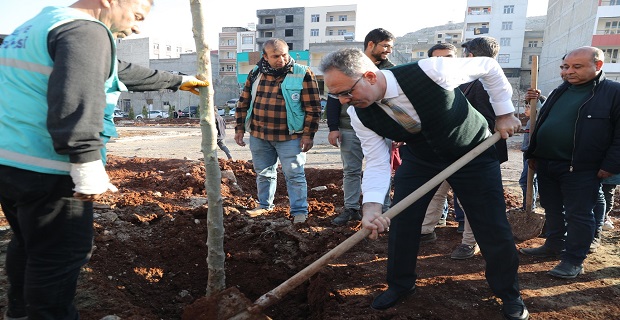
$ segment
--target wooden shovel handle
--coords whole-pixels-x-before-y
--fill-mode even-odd
[[[370,230],[363,228],[357,232],[314,262],[269,292],[258,298],[249,309],[251,313],[257,313],[261,310],[273,304],[290,291],[308,279],[331,261],[338,257],[347,251],[370,234]],[[470,151],[464,155],[401,201],[396,204],[383,214],[391,219],[449,177],[454,173],[498,141],[501,137],[500,133],[496,132]]]
[[[526,191],[526,197],[525,210],[527,214],[531,213],[534,200],[533,197],[533,183],[535,171],[528,168],[527,184]],[[530,99],[529,103],[530,105],[530,123],[529,130],[530,134],[529,138],[532,139],[532,133],[536,123],[537,111],[537,107],[538,99]],[[537,90],[538,64],[538,56],[532,56],[531,83],[531,87]]]

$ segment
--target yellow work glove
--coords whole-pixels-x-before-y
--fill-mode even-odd
[[[179,89],[184,91],[188,91],[194,94],[199,95],[199,90],[198,92],[197,87],[205,87],[210,85],[208,81],[203,81],[196,78],[192,76],[183,76],[182,83],[179,88]]]

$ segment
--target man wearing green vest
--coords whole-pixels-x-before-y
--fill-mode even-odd
[[[252,218],[272,211],[277,181],[277,168],[279,159],[286,181],[291,214],[294,223],[304,223],[308,217],[307,184],[304,169],[306,158],[306,152],[312,148],[314,135],[317,131],[321,110],[319,91],[316,79],[310,68],[296,63],[289,55],[288,43],[281,39],[270,39],[264,44],[262,57],[253,71],[249,73],[237,105],[236,114],[235,140],[238,145],[245,146],[243,138],[246,131],[250,133],[250,148],[254,169],[257,175],[258,207],[247,212]]]
[[[117,62],[114,36],[123,37],[139,32],[138,25],[150,11],[152,0],[123,0],[115,1],[81,0],[68,7],[46,7],[36,16],[19,27],[0,44],[0,86],[4,89],[0,99],[0,131],[4,139],[0,139],[0,204],[13,232],[6,254],[6,269],[9,285],[4,319],[78,319],[79,315],[73,303],[80,268],[89,260],[93,241],[93,201],[109,189],[114,189],[104,168],[105,142],[116,134],[112,118],[120,90],[141,91],[166,89],[195,91],[195,87],[209,85],[192,77],[183,77],[136,66],[128,63]]]
[[[472,107],[457,86],[479,78],[488,92],[497,117],[495,128],[505,140],[520,128],[520,121],[513,115],[514,109],[511,101],[512,89],[497,61],[488,57],[460,58],[430,58],[380,71],[359,49],[342,49],[326,56],[320,67],[330,94],[351,105],[348,111],[354,128],[361,142],[367,162],[362,184],[363,194],[363,211],[362,226],[371,231],[370,238],[376,238],[380,232],[389,230],[387,280],[389,288],[374,299],[370,307],[379,310],[388,309],[410,294],[415,293],[417,275],[415,271],[422,223],[429,203],[437,187],[404,210],[391,221],[382,214],[382,199],[390,183],[390,166],[388,148],[382,141],[386,138],[407,142],[400,149],[402,163],[394,178],[394,204],[400,201],[491,135],[486,119]],[[505,319],[524,320],[530,316],[520,295],[517,276],[518,256],[510,226],[507,220],[500,167],[495,150],[489,148],[446,180],[461,197],[465,211],[470,213],[469,220],[486,263],[486,278],[494,294],[503,301],[502,313]]]

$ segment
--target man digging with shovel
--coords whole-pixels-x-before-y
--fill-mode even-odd
[[[367,162],[362,186],[363,194],[363,227],[371,231],[370,238],[376,238],[378,233],[389,230],[387,280],[389,288],[374,299],[370,307],[379,310],[388,309],[406,296],[415,292],[417,275],[415,271],[421,227],[427,207],[437,187],[403,210],[393,221],[382,215],[382,200],[390,183],[390,158],[384,138],[406,142],[401,149],[402,164],[396,172],[394,180],[394,204],[399,202],[449,165],[491,135],[484,117],[474,110],[459,90],[455,90],[459,85],[479,78],[488,92],[497,118],[495,130],[505,139],[519,129],[521,123],[513,114],[514,108],[511,102],[512,90],[500,67],[495,60],[486,57],[446,59],[432,58],[380,71],[359,49],[343,49],[325,56],[320,67],[330,93],[351,106],[348,110],[353,126],[360,140]],[[482,153],[447,179],[455,191],[462,196],[462,203],[486,261],[486,278],[494,294],[503,301],[502,313],[505,319],[529,319],[529,313],[520,295],[517,276],[518,257],[510,226],[507,220],[500,169],[494,149]]]

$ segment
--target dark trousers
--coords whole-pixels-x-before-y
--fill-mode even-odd
[[[479,246],[486,261],[486,278],[495,295],[506,302],[520,297],[517,275],[518,257],[510,226],[506,218],[506,211],[499,163],[495,155],[495,150],[489,149],[447,179],[454,191],[458,194]],[[387,282],[390,287],[400,291],[410,289],[415,283],[417,276],[415,271],[422,223],[428,205],[437,188],[433,190],[407,208],[392,220],[389,233]],[[427,161],[414,157],[407,148],[401,148],[403,163],[396,172],[394,183],[394,203],[399,202],[452,163],[437,161]]]
[[[232,159],[232,156],[229,149],[226,145],[224,141],[224,140],[219,139],[221,140],[217,140],[217,144],[220,149],[225,153],[228,159]]]
[[[93,237],[93,202],[83,202],[72,198],[74,183],[69,175],[59,175],[43,174],[0,165],[0,203],[13,232],[7,251],[6,268],[9,283],[8,298],[8,310],[12,316],[25,316],[26,307],[29,319],[69,320],[79,318],[78,313],[73,303],[80,268],[90,259]]]
[[[586,257],[595,232],[595,219],[593,210],[599,198],[600,180],[597,176],[598,170],[578,171],[570,172],[570,161],[554,161],[537,159],[537,172],[541,205],[545,210],[547,233],[547,238],[545,245],[555,249],[565,249],[561,258],[575,265],[580,265]]]

